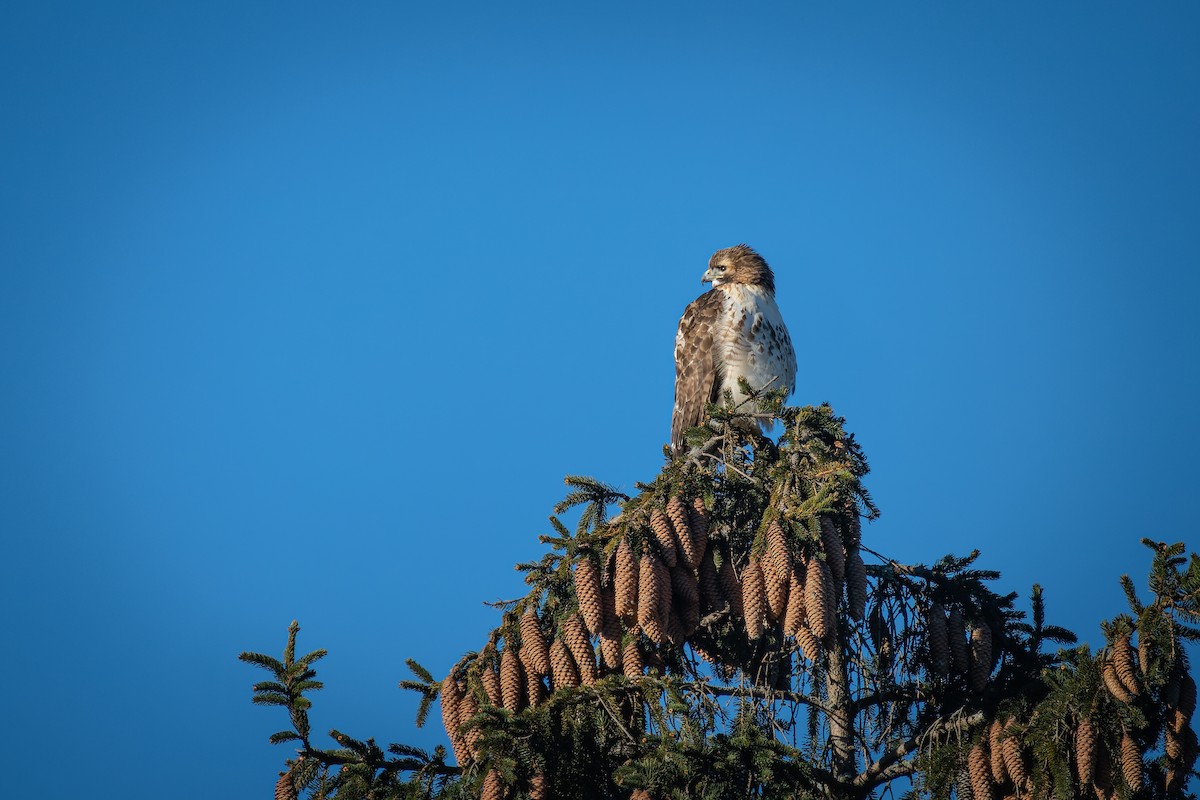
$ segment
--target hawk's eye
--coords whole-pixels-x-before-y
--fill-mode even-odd
[[[726,265],[717,265],[717,269],[722,272],[726,271],[727,267]]]

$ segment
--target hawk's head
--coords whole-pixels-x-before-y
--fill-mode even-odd
[[[732,247],[719,250],[710,258],[708,268],[702,278],[702,282],[711,282],[714,288],[723,284],[738,283],[762,286],[773,294],[774,290],[774,280],[772,271],[764,259],[747,244],[739,244]]]

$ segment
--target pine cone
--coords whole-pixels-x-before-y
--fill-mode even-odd
[[[806,570],[805,589],[805,609],[810,628],[822,643],[831,643],[836,631],[836,595],[831,574],[829,568],[823,560],[813,556],[808,562]]]
[[[489,770],[486,774],[484,778],[482,787],[481,800],[504,800],[505,794],[505,789],[500,774],[495,770]]]
[[[677,562],[677,539],[669,518],[662,509],[656,507],[651,510],[650,523],[659,548],[659,555],[669,568],[674,567]]]
[[[514,714],[524,708],[524,681],[523,670],[517,656],[511,646],[505,646],[501,653],[500,678],[503,707]]]
[[[652,641],[661,644],[667,640],[666,632],[667,614],[670,607],[669,580],[664,586],[660,578],[665,569],[662,560],[648,550],[643,554],[639,568],[638,609],[638,622],[641,628]]]
[[[954,607],[949,614],[947,626],[952,663],[955,671],[961,674],[966,674],[970,666],[970,661],[967,648],[965,623],[960,609]]]
[[[1080,785],[1085,788],[1093,784],[1095,771],[1097,743],[1096,732],[1089,718],[1085,717],[1080,719],[1076,732],[1075,745],[1076,764]]]
[[[1178,701],[1176,718],[1173,722],[1177,733],[1181,733],[1191,720],[1195,711],[1197,702],[1197,686],[1191,675],[1184,670],[1179,681]]]
[[[988,734],[991,774],[994,783],[1000,784],[1007,780],[1008,774],[1005,762],[1002,736],[1003,726],[999,719],[994,719],[990,726]]]
[[[633,790],[630,800],[652,800],[652,797],[649,792],[644,789],[638,788]]]
[[[521,645],[519,654],[523,665],[526,670],[541,676],[548,675],[550,670],[549,653],[545,638],[535,609],[531,605],[522,616],[520,620]]]
[[[934,674],[943,677],[948,676],[951,656],[950,651],[949,636],[945,611],[939,602],[933,601],[926,612],[927,645],[929,652],[931,668]]]
[[[845,578],[845,549],[832,519],[827,516],[821,516],[819,520],[821,531],[822,546],[826,556],[826,561],[830,570],[836,586],[840,585]]]
[[[468,687],[460,701],[457,710],[459,730],[471,720],[479,710],[479,703],[473,691]],[[478,745],[483,733],[477,727],[462,733],[466,751],[473,761],[478,757]]]
[[[675,532],[680,553],[683,557],[681,561],[686,562],[686,566],[690,569],[696,569],[703,554],[703,550],[697,548],[697,541],[690,525],[690,517],[688,508],[678,496],[673,496],[667,501],[666,513],[671,522]]]
[[[816,662],[820,659],[822,651],[822,645],[819,639],[813,632],[809,626],[807,620],[802,620],[796,635],[796,640],[800,647],[802,655],[810,661]]]
[[[731,615],[735,618],[744,617],[743,594],[743,588],[733,568],[731,557],[728,550],[720,552],[721,562],[718,568],[718,578],[723,596],[730,606]]]
[[[768,570],[764,569],[764,577],[766,586],[767,618],[772,623],[780,623],[786,615],[788,606],[790,585],[792,578],[789,572],[787,581],[779,581],[767,576]]]
[[[643,677],[645,669],[645,663],[635,635],[632,635],[624,644],[622,652],[622,669],[625,676],[632,680]]]
[[[744,617],[748,636],[752,641],[762,636],[765,630],[765,623],[767,608],[766,588],[762,569],[758,560],[752,558],[743,574],[742,597],[742,603],[745,613]]]
[[[275,792],[275,800],[297,800],[298,793],[294,784],[290,770],[281,775],[276,783]]]
[[[615,672],[621,670],[622,641],[622,628],[615,618],[611,617],[606,620],[606,626],[599,636],[600,650],[603,661],[608,670]]]
[[[1102,676],[1104,684],[1112,696],[1122,703],[1129,703],[1133,700],[1133,696],[1126,690],[1117,677],[1116,672],[1111,660],[1105,659],[1102,669]]]
[[[845,566],[846,594],[848,603],[847,610],[851,618],[856,621],[862,621],[865,611],[868,593],[867,574],[859,549],[855,547],[847,555]]]
[[[706,550],[698,569],[698,580],[701,602],[701,614],[706,615],[721,610],[725,605],[725,601],[722,595],[716,564],[711,550]]]
[[[1141,750],[1131,736],[1126,731],[1123,735],[1121,742],[1121,763],[1123,775],[1127,786],[1135,792],[1142,787],[1144,765]]]
[[[441,684],[440,699],[443,725],[455,754],[456,762],[460,764],[464,763],[466,759],[466,750],[464,742],[458,732],[458,708],[462,695],[462,691],[452,674],[448,674]]]
[[[699,627],[700,613],[700,600],[698,578],[691,568],[680,561],[671,571],[672,599],[673,609],[678,613],[685,637],[690,635]]]
[[[496,707],[502,707],[503,702],[499,675],[496,670],[494,663],[494,650],[481,659],[480,673],[481,681],[490,704]]]
[[[993,800],[993,792],[991,776],[990,760],[983,740],[982,739],[971,748],[968,754],[967,763],[974,800]]]
[[[981,622],[972,626],[971,635],[971,666],[969,674],[969,681],[971,689],[976,692],[982,692],[985,687],[990,674],[992,651],[992,634],[989,626]]]
[[[638,617],[638,590],[639,584],[638,565],[628,539],[623,538],[615,552],[615,565],[613,581],[615,596],[616,613],[628,624],[632,624]]]
[[[1029,775],[1023,751],[1014,730],[1015,720],[1010,718],[1005,726],[1008,736],[1002,741],[1003,760],[1008,773],[1017,789],[1023,793],[1027,790],[1029,783]]]
[[[778,622],[786,610],[786,595],[792,569],[792,560],[786,534],[778,520],[773,520],[768,526],[766,537],[767,548],[760,561],[766,588],[768,603],[768,614],[772,622]]]
[[[578,669],[570,652],[562,638],[558,638],[551,644],[550,651],[552,681],[555,692],[561,688],[575,687],[580,685],[580,677]]]
[[[529,800],[546,800],[548,796],[545,776],[541,771],[537,771],[530,777]]]
[[[805,620],[804,595],[803,585],[793,570],[788,590],[786,611],[783,622],[783,631],[785,636],[796,637]]]
[[[708,550],[709,524],[709,514],[701,497],[695,497],[688,508],[689,525],[695,549],[703,555]]]
[[[1136,696],[1140,693],[1134,663],[1134,658],[1129,635],[1116,638],[1113,644],[1112,654],[1114,670],[1117,678],[1125,690],[1132,696]]]
[[[574,580],[580,612],[589,632],[596,635],[604,628],[604,607],[601,595],[601,579],[599,567],[585,552],[575,564]]]
[[[567,647],[578,669],[582,685],[590,685],[596,682],[597,676],[597,668],[594,650],[582,619],[578,613],[574,613],[563,619],[560,631]]]
[[[535,707],[541,705],[547,698],[547,690],[542,676],[527,672],[524,675],[526,682],[526,695],[529,705]]]
[[[686,641],[686,635],[683,622],[680,617],[678,611],[673,605],[669,610],[666,629],[667,639],[670,644],[677,647],[682,646]]]

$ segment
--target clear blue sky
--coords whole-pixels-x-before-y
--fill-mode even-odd
[[[776,267],[779,301],[800,351],[799,403],[831,401],[872,457],[869,485],[883,511],[867,542],[903,561],[980,548],[1011,590],[1045,583],[1051,618],[1096,643],[1099,619],[1124,610],[1117,575],[1144,576],[1143,535],[1200,544],[1194,521],[1200,244],[1200,9],[1187,3],[929,4],[735,4],[38,3],[0,13],[0,599],[4,630],[2,738],[11,797],[130,797],[265,797],[285,754],[264,739],[285,724],[280,711],[251,707],[249,685],[260,676],[234,659],[243,648],[279,653],[290,620],[302,622],[301,649],[329,648],[313,726],[432,746],[440,731],[412,729],[413,699],[395,688],[410,655],[440,674],[498,620],[480,601],[523,594],[513,562],[535,557],[564,473],[587,473],[626,487],[656,474],[670,423],[673,330],[713,250],[746,240]]]

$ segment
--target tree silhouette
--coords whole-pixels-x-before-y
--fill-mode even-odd
[[[1200,559],[1176,545],[1143,540],[1152,553],[1147,604],[1126,575],[1121,578],[1131,609],[1102,624],[1108,644],[1094,653],[1063,628],[1046,624],[1042,589],[1032,587],[1029,615],[1013,606],[1017,595],[993,591],[999,573],[978,567],[978,551],[926,565],[901,563],[862,542],[861,520],[879,515],[861,479],[869,472],[863,451],[829,406],[785,407],[778,393],[755,397],[756,408],[713,407],[711,424],[691,431],[692,452],[667,461],[660,474],[631,497],[591,478],[569,477],[540,560],[518,565],[531,589],[524,597],[498,605],[500,624],[440,680],[410,659],[412,677],[399,685],[422,695],[416,725],[421,726],[437,700],[453,754],[393,744],[384,749],[333,730],[334,748],[317,748],[310,739],[307,693],[320,688],[312,666],[325,651],[295,658],[296,623],[292,623],[283,660],[246,652],[241,659],[272,672],[272,679],[255,685],[254,702],[287,707],[293,728],[270,736],[298,747],[276,786],[276,798],[555,798],[822,798],[851,800],[886,795],[967,799],[1184,797],[1200,746],[1190,723],[1197,695],[1182,642],[1197,638]],[[778,441],[759,433],[760,419],[782,423]],[[575,508],[580,514],[573,533],[558,517]]]

